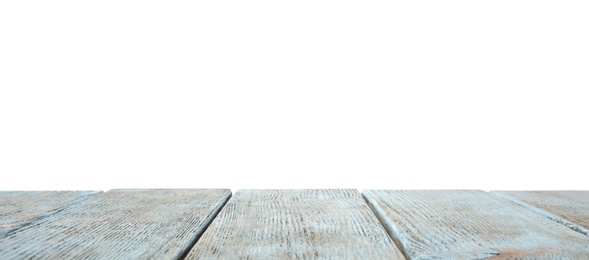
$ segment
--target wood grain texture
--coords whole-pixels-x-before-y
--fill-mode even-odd
[[[395,191],[369,190],[362,192],[369,204],[406,256],[412,259],[484,259],[488,258],[501,259],[586,259],[589,255],[588,238],[525,208],[480,191]]]
[[[66,206],[56,213],[22,227],[0,235],[0,259],[155,259],[177,259],[184,255],[191,247],[231,195],[230,190],[114,190],[93,196],[81,202]]]
[[[357,190],[239,190],[228,203],[188,255],[186,259],[303,259],[314,258],[349,259],[403,259],[402,255],[386,232],[372,213]]]
[[[589,236],[589,191],[498,191],[490,193],[509,200],[532,210],[547,217],[552,220],[568,227],[573,230]]]
[[[90,195],[99,193],[99,191],[2,191],[0,194],[0,233],[4,232],[11,227],[31,221],[37,218],[45,216],[69,204],[77,202],[86,198]]]

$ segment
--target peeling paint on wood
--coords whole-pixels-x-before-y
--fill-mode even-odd
[[[589,236],[589,191],[496,191],[490,193],[501,197],[528,208],[550,219],[568,227],[573,230]]]
[[[88,259],[173,259],[180,258],[191,248],[198,237],[222,207],[231,195],[230,190],[115,190],[90,197],[83,201],[70,205],[51,215],[0,235],[0,259]]]
[[[241,190],[236,193],[188,255],[186,259],[234,259],[238,258],[255,259],[297,259],[320,258],[343,259],[404,259],[402,255],[368,207],[358,191],[354,190]]]
[[[7,229],[34,219],[48,215],[64,206],[74,203],[84,199],[89,195],[96,194],[101,191],[2,191],[0,194],[0,234],[7,231]]]
[[[532,211],[481,191],[399,191],[367,190],[362,193],[371,207],[407,257],[413,259],[484,259],[488,258],[505,259],[509,258],[550,259],[583,259],[589,256],[589,239],[585,236],[564,227]]]

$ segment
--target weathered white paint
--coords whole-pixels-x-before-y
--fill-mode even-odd
[[[228,203],[188,255],[187,259],[298,259],[319,258],[342,259],[400,259],[404,258],[371,211],[357,190],[239,190]]]
[[[532,211],[481,191],[396,191],[368,190],[363,193],[369,204],[406,256],[412,259],[455,259],[514,258],[547,259],[561,258],[572,259],[586,259],[589,255],[589,238],[573,231]]]
[[[504,198],[528,208],[576,231],[589,236],[589,191],[496,191],[491,194]]]
[[[2,191],[0,194],[0,233],[6,232],[10,228],[28,221],[32,221],[37,218],[46,216],[54,212],[64,206],[83,200],[89,195],[96,194],[101,191]]]
[[[0,235],[0,259],[124,259],[176,259],[181,257],[191,248],[198,237],[222,207],[231,195],[230,190],[114,190],[106,193],[98,194],[78,203],[69,205],[46,217]]]

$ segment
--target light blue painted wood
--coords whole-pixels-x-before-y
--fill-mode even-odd
[[[528,209],[498,198],[482,191],[411,191],[365,190],[363,194],[390,234],[410,259],[483,259],[488,258],[509,259],[586,259],[589,255],[589,238],[564,227]]]
[[[188,255],[186,259],[405,259],[366,204],[357,190],[239,190],[222,211]]]
[[[232,194],[228,190],[111,190],[63,208],[51,215],[0,235],[0,259],[178,259],[188,251]]]
[[[0,234],[27,222],[50,215],[63,207],[83,200],[90,195],[100,193],[100,191],[0,191]]]
[[[589,236],[589,191],[498,191],[490,193],[523,206],[573,230]]]

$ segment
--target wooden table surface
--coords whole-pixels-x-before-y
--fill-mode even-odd
[[[589,191],[499,191],[487,192],[471,190],[423,191],[365,190],[361,193],[353,189],[315,190],[239,190],[233,196],[228,189],[151,189],[147,190],[77,191],[0,191],[0,259],[466,259],[589,259]]]

